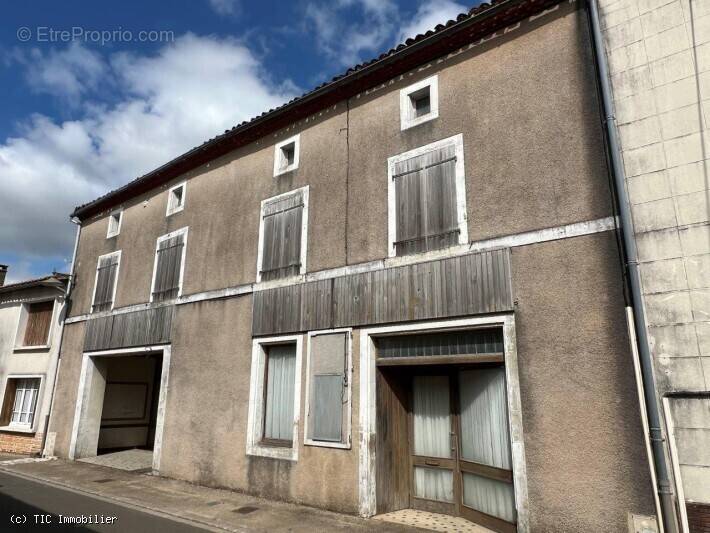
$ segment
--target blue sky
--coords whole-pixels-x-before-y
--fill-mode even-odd
[[[10,266],[7,280],[11,282],[69,269],[75,230],[67,218],[74,206],[87,202],[146,172],[228,128],[308,90],[358,62],[375,56],[408,37],[428,30],[473,6],[452,0],[305,0],[290,2],[267,0],[174,0],[168,3],[127,0],[112,3],[83,0],[6,2],[0,28],[0,262]]]

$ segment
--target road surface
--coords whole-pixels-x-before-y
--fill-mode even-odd
[[[30,480],[0,471],[0,531],[45,532],[65,531],[80,532],[88,532],[173,533],[203,533],[210,530],[183,521],[171,519],[134,508],[98,499],[89,495]],[[63,517],[75,523],[59,523]]]

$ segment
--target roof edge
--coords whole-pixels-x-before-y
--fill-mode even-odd
[[[156,187],[218,157],[285,127],[316,112],[425,63],[529,16],[563,1],[559,0],[493,0],[492,4],[484,3],[448,22],[406,41],[375,59],[352,68],[309,92],[282,105],[234,127],[101,197],[81,206],[76,207],[70,216],[81,221]]]

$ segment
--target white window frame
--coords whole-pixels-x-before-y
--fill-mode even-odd
[[[54,330],[54,322],[58,308],[55,298],[48,298],[44,297],[29,301],[26,301],[21,304],[19,321],[15,336],[15,342],[13,351],[17,352],[24,351],[29,351],[48,350],[52,344],[52,337]],[[29,316],[29,306],[33,304],[42,303],[48,301],[53,301],[53,307],[52,316],[50,320],[50,327],[48,331],[46,344],[43,345],[29,346],[24,345],[25,330],[27,325],[27,321]]]
[[[258,456],[293,461],[298,461],[299,442],[300,408],[302,368],[303,335],[285,335],[276,337],[258,338],[253,340],[248,419],[246,450],[247,455]],[[261,439],[263,431],[265,368],[268,347],[274,345],[296,343],[295,375],[293,413],[294,413],[292,447],[267,446],[261,443]]]
[[[179,212],[183,210],[185,206],[186,202],[186,192],[187,188],[186,185],[187,181],[183,181],[169,188],[168,193],[167,203],[166,210],[166,217]],[[171,201],[173,197],[173,191],[182,187],[183,191],[182,192],[182,203],[178,206],[172,206]]]
[[[413,157],[419,156],[433,150],[440,149],[446,146],[454,145],[456,158],[455,169],[456,197],[457,219],[459,232],[458,237],[459,246],[468,244],[466,193],[466,184],[464,158],[463,135],[458,134],[388,158],[388,170],[387,174],[388,184],[388,258],[397,257],[395,244],[396,240],[396,208],[397,204],[395,183],[393,179],[395,164]],[[410,255],[422,255],[427,254],[446,255],[446,249],[442,250],[434,250]]]
[[[103,258],[114,256],[118,256],[118,261],[112,294],[111,310],[113,310],[115,306],[115,299],[117,287],[117,283],[120,271],[122,251],[118,249],[118,251],[102,255],[97,258],[94,287],[92,294],[92,299],[91,303],[90,312],[93,313],[94,311],[95,298],[96,294],[98,278],[98,271],[101,260]]]
[[[262,282],[261,275],[263,256],[264,234],[264,211],[266,206],[270,203],[300,192],[302,196],[303,204],[302,225],[301,232],[300,267],[298,276],[294,276],[269,281],[267,284],[276,286],[287,282],[291,282],[300,277],[304,276],[306,271],[308,232],[309,185],[266,199],[261,202],[260,214],[256,280],[258,284]]]
[[[123,214],[124,210],[121,208],[111,212],[108,218],[107,236],[105,237],[108,239],[116,236],[120,234],[121,227],[122,223]],[[113,233],[111,230],[111,222],[114,216],[118,215],[118,221],[116,229]]]
[[[300,155],[300,134],[297,134],[276,144],[274,154],[274,169],[273,176],[275,177],[297,169],[299,167]],[[282,148],[292,143],[294,144],[294,160],[292,164],[282,168],[281,166],[282,158]]]
[[[153,297],[155,285],[158,260],[158,256],[157,254],[160,243],[166,240],[177,236],[183,234],[184,236],[182,254],[181,252],[181,262],[178,291],[176,298],[178,298],[182,295],[184,274],[185,266],[189,227],[184,227],[159,237],[156,242],[154,257],[154,265],[150,289],[149,302],[153,302]]]
[[[400,91],[400,111],[401,131],[403,131],[434,119],[438,118],[439,114],[438,93],[438,75],[434,75],[411,85],[405,88]],[[427,87],[429,88],[430,108],[430,112],[419,117],[413,117],[411,95]]]
[[[32,433],[36,432],[37,416],[40,410],[43,390],[44,374],[9,374],[5,380],[5,386],[3,392],[2,403],[0,405],[4,405],[8,382],[12,379],[14,380],[27,379],[39,379],[39,383],[37,391],[37,396],[34,410],[32,416],[32,424],[13,422],[11,421],[12,417],[12,410],[10,416],[10,421],[7,426],[0,427],[0,430],[18,431],[19,432]],[[14,396],[12,400],[14,407],[15,398]]]
[[[322,330],[308,332],[306,366],[305,401],[304,428],[304,445],[322,447],[345,449],[351,449],[352,443],[352,377],[353,373],[352,352],[352,328],[336,328],[338,329]],[[345,423],[343,427],[344,433],[344,442],[333,442],[313,440],[308,438],[308,425],[310,406],[310,373],[312,337],[320,335],[334,334],[336,333],[346,333],[346,365],[345,370],[348,386],[347,395],[348,406]]]

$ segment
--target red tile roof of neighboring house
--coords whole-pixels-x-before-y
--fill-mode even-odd
[[[0,293],[12,292],[40,286],[53,287],[58,287],[65,289],[70,276],[64,273],[54,273],[51,275],[43,277],[0,286]]]
[[[99,198],[76,208],[71,215],[83,220],[130,198],[147,191],[220,156],[336,103],[454,50],[558,3],[563,0],[494,0],[490,3],[484,3],[431,30],[412,38],[369,61],[356,65],[312,90],[278,107],[265,112],[249,121],[245,121],[181,155],[158,168]]]

